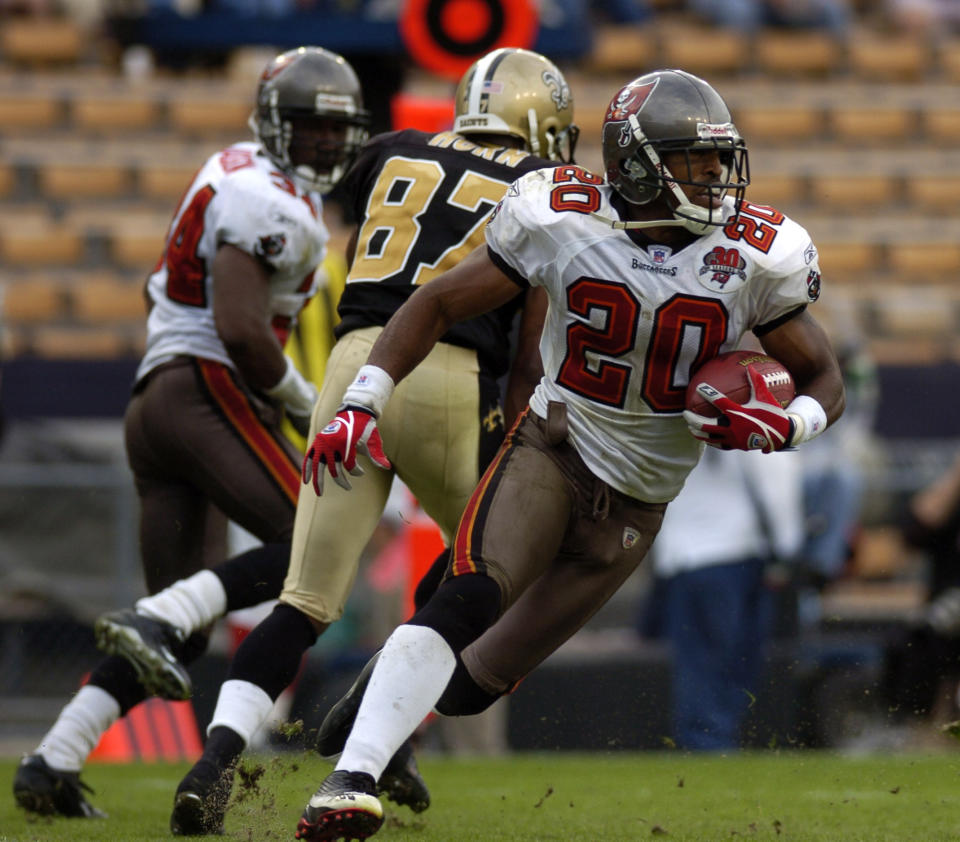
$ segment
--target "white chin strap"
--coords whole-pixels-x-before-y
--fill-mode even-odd
[[[591,211],[590,215],[616,229],[637,229],[659,227],[682,227],[696,235],[702,235],[721,224],[713,220],[713,214],[711,210],[688,202],[686,196],[669,171],[662,163],[653,145],[648,145],[645,150],[651,162],[678,202],[677,207],[672,211],[673,219],[657,220],[629,221],[614,220]],[[638,144],[643,145],[647,139],[635,114],[630,114],[628,118],[633,135]]]

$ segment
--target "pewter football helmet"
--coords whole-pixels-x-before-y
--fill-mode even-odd
[[[748,153],[743,139],[734,125],[728,108],[720,96],[706,81],[681,70],[659,70],[640,76],[622,88],[611,101],[602,125],[602,156],[607,180],[627,202],[639,205],[647,204],[664,193],[677,199],[670,224],[679,224],[696,234],[703,234],[713,226],[724,225],[723,213],[689,203],[679,185],[694,183],[677,172],[670,172],[662,163],[663,153],[717,148],[725,171],[722,181],[711,188],[722,196],[732,190],[738,210],[749,181]]]
[[[572,161],[579,130],[572,122],[573,102],[569,87],[562,73],[550,60],[535,52],[517,48],[501,48],[488,53],[475,62],[462,77],[456,90],[454,131],[463,135],[478,134],[506,135],[521,138],[527,151],[544,158],[566,162]]]
[[[361,87],[354,70],[341,56],[318,47],[300,47],[280,54],[271,61],[262,72],[258,85],[255,110],[250,119],[250,127],[272,161],[281,169],[308,189],[327,193],[340,180],[368,136],[369,114],[363,107]],[[291,160],[291,146],[295,141],[293,119],[314,118],[342,123],[347,127],[345,141],[334,144],[318,144],[314,162],[294,165]]]

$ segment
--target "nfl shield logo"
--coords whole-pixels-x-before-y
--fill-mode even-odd
[[[648,253],[652,262],[656,265],[661,265],[665,263],[672,253],[672,249],[664,246],[655,245],[648,247]]]
[[[640,534],[637,530],[631,527],[625,527],[622,534],[622,547],[627,550],[631,549],[636,543],[639,540]]]

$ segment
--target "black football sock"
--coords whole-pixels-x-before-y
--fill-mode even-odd
[[[265,544],[242,553],[212,568],[212,572],[220,579],[226,594],[228,612],[252,606],[276,598],[280,595],[287,572],[291,546],[289,542]]]

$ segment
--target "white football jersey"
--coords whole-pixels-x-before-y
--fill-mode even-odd
[[[233,366],[214,325],[212,263],[218,247],[229,243],[267,263],[273,270],[270,282],[269,316],[282,345],[298,314],[317,288],[314,272],[322,261],[329,235],[322,219],[322,201],[319,193],[302,191],[270,161],[255,142],[235,144],[211,156],[197,173],[172,219],[162,257],[148,279],[148,292],[152,305],[147,324],[147,348],[136,375],[139,379],[153,368],[179,354],[198,356]]]
[[[577,167],[561,167],[528,173],[513,184],[486,226],[487,243],[503,269],[517,279],[546,289],[550,304],[540,345],[545,374],[530,401],[533,411],[546,418],[548,401],[563,401],[568,407],[570,439],[592,472],[615,488],[642,501],[665,502],[676,496],[703,447],[690,433],[682,415],[685,390],[692,372],[716,354],[735,349],[746,330],[770,326],[818,297],[820,282],[816,251],[805,229],[772,208],[745,203],[737,222],[703,235],[677,252],[663,245],[638,246],[629,235],[590,215],[590,210],[610,219],[619,218],[610,202],[612,190],[602,179]],[[733,215],[733,199],[727,198],[726,214]]]

